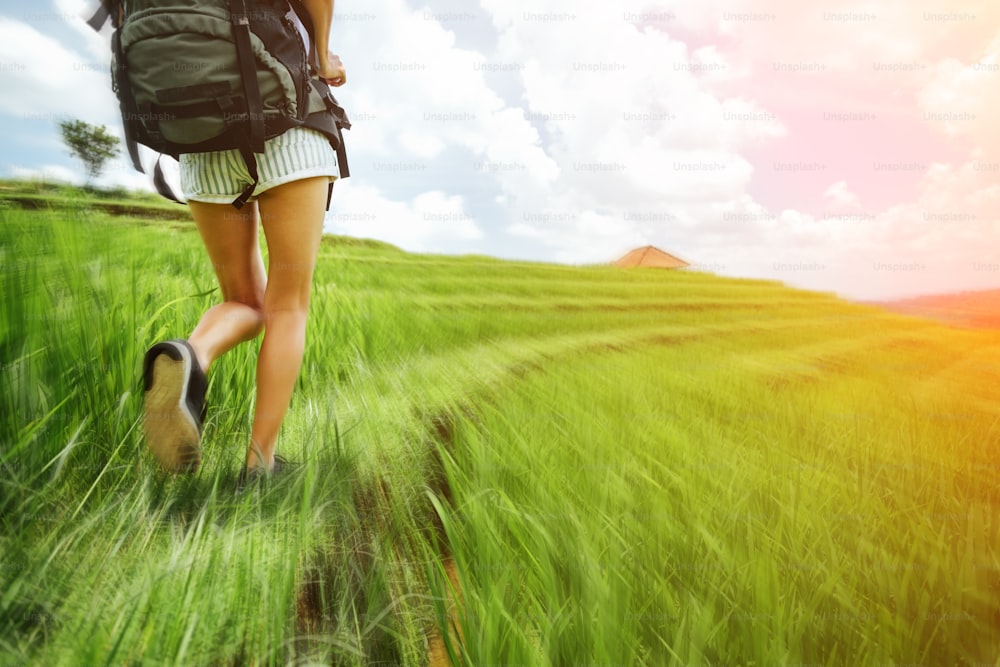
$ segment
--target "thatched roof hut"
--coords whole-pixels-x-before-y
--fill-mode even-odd
[[[616,261],[613,265],[624,268],[639,267],[674,268],[683,268],[689,266],[689,263],[653,246],[645,246],[631,251]]]

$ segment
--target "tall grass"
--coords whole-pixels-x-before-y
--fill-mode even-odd
[[[994,664],[997,659],[997,467],[991,451],[999,433],[995,404],[972,407],[939,377],[936,393],[897,373],[873,370],[869,348],[859,345],[836,355],[842,369],[813,376],[804,371],[816,356],[784,353],[804,370],[797,378],[777,365],[758,366],[774,336],[741,336],[739,351],[716,343],[646,347],[622,353],[572,357],[520,379],[517,390],[498,393],[472,414],[459,415],[447,459],[454,510],[442,504],[463,582],[464,606],[461,620],[471,664],[486,664],[497,654],[525,664]],[[914,363],[909,352],[883,356],[884,367]],[[950,362],[964,355],[937,342],[929,347]]]
[[[203,469],[192,477],[163,477],[144,453],[140,426],[140,356],[155,340],[186,335],[217,297],[211,267],[190,224],[143,225],[97,212],[89,198],[71,195],[50,212],[0,208],[0,350],[3,356],[0,428],[0,663],[87,664],[425,664],[434,634],[465,664],[995,664],[996,549],[997,334],[956,331],[766,282],[729,280],[698,273],[612,270],[407,254],[385,245],[325,240],[317,270],[306,359],[278,450],[306,465],[274,485],[240,495],[233,487],[249,436],[256,342],[235,349],[212,367]]]

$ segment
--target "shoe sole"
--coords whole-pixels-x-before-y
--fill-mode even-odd
[[[200,426],[187,407],[187,394],[193,361],[189,350],[184,346],[178,345],[171,348],[178,352],[181,358],[175,360],[166,349],[157,353],[150,365],[147,359],[147,384],[144,403],[144,428],[147,445],[153,455],[166,470],[177,473],[192,472],[200,465]]]

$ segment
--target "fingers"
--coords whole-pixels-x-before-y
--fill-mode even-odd
[[[323,80],[330,85],[337,87],[344,85],[346,82],[346,71],[339,57],[334,54],[329,54],[320,75]]]
[[[338,77],[329,78],[327,77],[322,77],[322,80],[329,85],[336,87],[340,87],[346,83],[346,76],[340,76]]]

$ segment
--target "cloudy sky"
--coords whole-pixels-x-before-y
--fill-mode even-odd
[[[638,245],[655,244],[707,271],[729,276],[762,277],[862,300],[1000,287],[1000,8],[996,0],[697,0],[584,4],[563,0],[338,0],[331,44],[347,66],[349,83],[337,93],[355,123],[348,135],[352,177],[338,184],[326,227],[331,232],[382,239],[412,251],[463,253],[577,264],[609,261]],[[60,143],[56,122],[75,117],[120,131],[117,104],[109,88],[107,35],[94,35],[81,19],[93,3],[87,0],[0,0],[0,176],[82,180],[81,171]],[[149,181],[122,158],[108,169],[101,182],[150,189]]]

